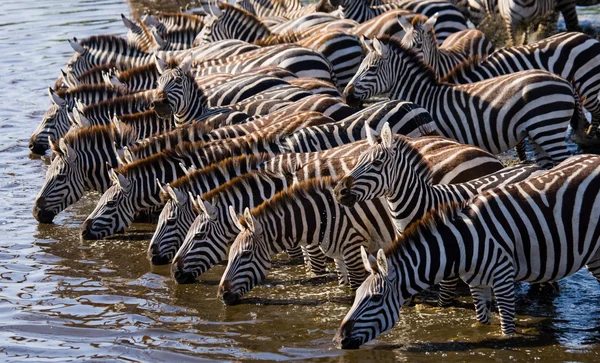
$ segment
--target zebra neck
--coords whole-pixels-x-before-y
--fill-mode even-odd
[[[448,87],[444,84],[440,84],[437,80],[434,71],[427,66],[420,60],[411,58],[407,55],[401,56],[390,48],[389,62],[392,74],[391,79],[392,85],[390,95],[390,99],[411,101],[428,109],[425,105],[430,105],[440,92]],[[401,73],[396,73],[399,69]],[[406,64],[401,67],[400,64]]]
[[[458,276],[460,272],[465,270],[465,251],[472,250],[469,246],[465,246],[465,241],[469,244],[470,235],[466,238],[462,238],[465,228],[462,222],[450,229],[448,225],[438,226],[434,232],[430,230],[406,241],[400,242],[400,246],[393,247],[392,254],[388,254],[388,262],[391,258],[392,268],[397,275],[396,280],[397,288],[404,300],[433,286],[450,277]]]
[[[369,6],[366,1],[359,0],[357,1],[354,0],[350,2],[349,6],[346,7],[340,6],[345,19],[352,19],[360,23],[371,19],[379,15],[376,11]]]
[[[207,109],[207,102],[206,97],[194,81],[192,84],[192,88],[188,94],[186,94],[187,101],[184,101],[184,104],[181,110],[174,114],[175,121],[177,124],[181,124],[190,122],[201,117],[203,113],[205,113]]]

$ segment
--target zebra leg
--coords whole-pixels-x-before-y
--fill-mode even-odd
[[[515,150],[520,162],[524,162],[527,161],[526,148],[526,139],[523,139],[515,146]]]
[[[346,265],[343,259],[338,258],[334,258],[334,260],[336,267],[336,271],[338,278],[338,282],[340,286],[345,286],[349,285],[348,273],[347,272]]]
[[[492,293],[492,289],[488,286],[470,286],[470,290],[474,301],[476,312],[476,317],[479,323],[488,325],[490,322],[491,313]]]
[[[457,284],[459,279],[457,278],[453,278],[441,281],[439,285],[439,290],[438,307],[448,307],[453,305],[455,301]]]
[[[367,275],[367,271],[365,270],[364,266],[360,252],[360,248],[361,244],[357,243],[353,243],[352,247],[346,248],[343,252],[343,258],[346,265],[346,269],[348,274],[348,279],[352,290],[356,290],[362,283],[366,279]],[[354,247],[357,246],[358,248]]]
[[[600,283],[600,249],[599,249],[592,258],[591,260],[586,266],[590,272],[599,283]]]
[[[579,24],[578,19],[576,7],[576,2],[573,0],[558,0],[557,3],[556,10],[561,12],[563,15],[568,32],[569,31],[581,32],[582,30]]]
[[[323,252],[318,245],[308,245],[302,247],[302,251],[304,255],[305,264],[307,265],[307,270],[309,270],[316,275],[323,275],[327,273],[326,265],[327,259]]]
[[[293,247],[289,249],[286,249],[286,252],[291,260],[297,260],[295,259],[302,260],[306,261],[305,260],[302,248],[297,246],[298,247]]]
[[[551,168],[554,164],[551,157],[548,154],[532,137],[529,137],[529,142],[535,156],[536,163],[545,168]],[[566,143],[565,145],[565,151],[566,149]]]
[[[514,280],[513,278],[508,278],[503,281],[495,283],[493,287],[500,316],[501,322],[501,330],[504,335],[511,335],[516,333],[514,320],[515,318],[515,303]]]

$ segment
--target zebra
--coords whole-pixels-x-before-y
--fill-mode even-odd
[[[71,126],[71,122],[69,118],[69,112],[75,105],[75,100],[80,100],[86,103],[93,103],[125,95],[128,92],[123,92],[110,86],[98,85],[83,85],[71,89],[55,91],[48,87],[48,93],[51,103],[51,105],[44,115],[40,123],[30,138],[28,146],[33,153],[39,154],[43,154],[50,146],[48,142],[49,138],[53,140],[58,140],[61,136],[65,135]]]
[[[416,17],[422,16],[407,10],[398,9],[396,10],[390,10],[385,12],[380,15],[362,23],[349,30],[349,32],[356,35],[365,37],[368,40],[378,37],[388,36],[391,37],[396,37],[401,39],[405,36],[405,31],[399,23],[399,19],[402,18],[412,21]]]
[[[544,15],[549,12],[556,10],[563,14],[568,31],[581,31],[578,21],[575,0],[498,0],[498,9],[501,16],[504,19],[509,37],[509,43],[516,44],[518,32],[522,27],[536,18]]]
[[[183,50],[191,48],[194,40],[197,35],[202,29],[204,25],[204,16],[190,14],[174,13],[162,13],[154,16],[150,15],[146,15],[142,18],[142,22],[150,29],[152,35],[160,38],[163,42],[162,50]]]
[[[283,16],[287,13],[301,9],[303,6],[301,2],[297,0],[284,0],[280,1],[264,0],[236,0],[235,5],[256,16],[261,18],[266,17]]]
[[[402,18],[398,19],[405,32],[402,42],[405,46],[413,48],[420,51],[426,64],[431,66],[439,78],[443,78],[458,66],[467,61],[474,58],[479,61],[483,60],[494,51],[494,46],[485,36],[481,31],[474,29],[463,30],[452,35],[446,39],[439,48],[433,27],[437,19],[437,13],[422,24],[419,20],[413,24]]]
[[[520,181],[543,169],[536,165],[518,166],[463,183],[451,185],[432,185],[431,180],[431,170],[421,153],[402,136],[393,135],[388,123],[382,129],[379,142],[367,127],[366,133],[370,147],[361,154],[353,169],[340,179],[334,190],[334,195],[337,201],[348,207],[352,207],[355,203],[381,197],[386,197],[391,215],[398,233],[402,233],[412,222],[421,218],[430,210],[444,203],[459,202],[470,198],[484,190]],[[457,278],[441,283],[439,305],[448,307],[453,301]]]
[[[465,205],[451,204],[430,213],[402,234],[386,252],[380,250],[375,259],[362,252],[363,262],[370,275],[358,290],[353,305],[334,336],[334,344],[343,348],[357,348],[393,326],[399,316],[400,307],[407,298],[452,275],[459,275],[476,293],[478,299],[485,301],[485,310],[476,312],[489,323],[492,288],[497,301],[503,334],[510,335],[516,333],[514,321],[515,306],[514,285],[516,281],[539,282],[554,281],[572,274],[585,265],[600,283],[599,228],[600,206],[599,191],[600,157],[592,155],[579,155],[570,158],[551,170],[518,183],[489,190],[473,198]]]
[[[216,192],[212,190],[211,195],[203,195],[204,204],[225,214],[215,219],[207,219],[205,215],[199,215],[191,226],[183,243],[173,260],[172,267],[172,274],[178,282],[186,283],[193,281],[220,259],[215,258],[215,250],[222,251],[220,256],[224,257],[226,246],[232,242],[235,235],[223,235],[223,231],[234,232],[227,214],[227,201],[216,202],[213,196]],[[317,176],[330,175],[342,175],[352,167],[357,155],[367,146],[366,142],[355,142],[332,149],[314,153],[284,154],[274,157],[265,164],[264,169],[271,170],[282,170],[282,165],[294,172],[294,169],[297,179],[302,180]],[[433,143],[447,145],[458,145],[457,149],[453,150],[451,159],[455,161],[454,166],[458,169],[468,168],[472,158],[479,159],[471,153],[464,155],[460,148],[465,149],[469,148],[447,139],[441,140],[437,137],[424,137],[414,140],[415,144],[426,150]],[[490,169],[485,171],[481,163],[475,172],[484,174],[488,171],[495,171],[497,167],[490,164]],[[502,166],[494,157],[482,151],[478,158],[492,159]],[[236,208],[243,208],[244,204],[236,204]],[[227,226],[219,228],[215,224],[218,220],[219,226]],[[435,147],[429,151],[435,153]],[[220,209],[215,203],[221,204]],[[335,262],[340,266],[340,260]],[[443,176],[435,176],[439,179]],[[440,172],[445,173],[446,169]]]
[[[117,127],[111,125],[86,128],[72,132],[52,144],[53,158],[46,174],[45,182],[36,198],[33,209],[33,215],[40,223],[51,223],[55,216],[67,207],[80,199],[85,189],[97,190],[103,192],[111,185],[107,166],[115,167],[119,165],[119,156],[113,144],[129,144],[138,139],[133,129],[124,124]]]
[[[465,143],[475,145],[495,154],[508,150],[528,135],[541,165],[550,165],[554,162],[560,162],[570,155],[565,142],[565,133],[570,123],[573,129],[571,139],[577,142],[586,138],[585,131],[588,125],[580,105],[578,97],[570,83],[559,77],[544,71],[533,70],[521,72],[467,85],[450,85],[439,82],[431,69],[420,60],[414,50],[407,48],[391,37],[384,44],[377,39],[373,40],[373,49],[364,60],[358,72],[344,91],[345,100],[351,103],[368,98],[376,94],[390,92],[390,98],[412,101],[423,106],[437,122],[440,133]]]
[[[526,46],[514,47],[499,49],[482,62],[474,61],[459,67],[445,77],[442,81],[460,84],[472,83],[515,72],[531,69],[542,69],[553,73],[571,82],[581,95],[583,106],[592,114],[592,123],[600,124],[600,103],[598,99],[600,88],[600,61],[597,56],[600,51],[600,42],[582,33],[565,32]]]
[[[103,194],[94,210],[84,222],[81,228],[81,239],[98,239],[115,233],[129,226],[136,212],[161,206],[160,193],[156,180],[166,183],[181,177],[184,173],[178,164],[193,165],[201,168],[228,157],[243,154],[252,154],[265,152],[274,155],[280,153],[280,139],[299,128],[333,121],[329,118],[313,111],[310,115],[297,118],[295,122],[283,124],[278,128],[271,128],[264,132],[255,132],[239,138],[220,140],[209,143],[200,142],[192,143],[186,143],[139,161],[124,166],[116,171],[111,169],[110,174],[114,184]]]

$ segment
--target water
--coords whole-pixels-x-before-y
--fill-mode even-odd
[[[18,1],[2,0],[0,19],[0,73],[2,84],[0,92],[0,233],[4,238],[0,239],[0,361],[74,361],[83,360],[172,361],[260,359],[269,360],[373,361],[443,359],[447,361],[535,360],[598,361],[600,352],[600,286],[584,271],[561,282],[562,293],[558,297],[541,299],[529,294],[524,286],[519,288],[518,315],[519,336],[509,339],[501,338],[497,314],[491,326],[476,325],[470,299],[464,295],[457,307],[446,309],[434,308],[434,294],[427,294],[415,307],[406,307],[397,326],[389,333],[358,351],[338,351],[329,344],[335,330],[350,306],[349,291],[337,287],[333,278],[308,279],[301,267],[280,263],[273,271],[265,285],[255,289],[239,307],[224,307],[216,298],[216,286],[224,267],[219,266],[202,278],[204,282],[191,286],[176,285],[169,277],[167,268],[151,268],[144,256],[153,226],[137,224],[122,238],[82,243],[78,237],[78,227],[93,207],[98,194],[89,194],[81,201],[58,216],[53,225],[40,225],[31,216],[33,201],[43,182],[47,160],[29,156],[27,141],[49,103],[45,90],[56,78],[72,52],[65,39],[104,33],[124,33],[118,14],[141,11],[142,5],[137,2],[131,5],[119,0],[76,1],[71,0]],[[591,11],[586,19],[598,19]]]

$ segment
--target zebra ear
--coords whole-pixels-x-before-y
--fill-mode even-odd
[[[428,19],[423,25],[424,29],[427,31],[428,31],[434,27],[436,23],[439,13],[436,13]]]
[[[154,17],[151,15],[147,14],[142,18],[142,22],[148,27],[158,27],[160,24],[160,22]]]
[[[369,145],[372,146],[376,144],[376,140],[375,138],[374,131],[370,128],[368,124],[365,123],[365,132],[367,140]]]
[[[69,71],[65,71],[61,69],[62,76],[65,83],[69,88],[74,88],[80,85],[81,84],[77,78],[70,72]]]
[[[76,124],[78,126],[81,128],[87,128],[91,126],[91,124],[87,118],[76,108],[74,108],[73,111],[73,117]]]
[[[122,175],[118,173],[115,172],[114,169],[110,169],[109,173],[110,177],[113,182],[113,185],[118,185],[123,189],[127,188],[130,184],[128,180]]]
[[[377,264],[379,272],[386,277],[389,273],[389,268],[387,260],[385,253],[383,249],[380,249],[377,254]]]
[[[77,108],[79,112],[83,112],[86,107],[86,106],[80,99],[76,99],[75,101],[76,107]]]
[[[400,15],[399,15],[397,19],[399,24],[403,29],[405,33],[409,33],[409,32],[413,31],[413,27],[411,22],[409,21],[404,17]]]
[[[386,45],[382,44],[378,38],[373,38],[372,42],[373,48],[376,53],[377,54],[383,58],[387,57],[388,51],[388,49]]]
[[[155,62],[158,72],[162,75],[168,68],[168,66],[166,62],[165,62],[159,57],[155,54],[154,56],[155,60]]]
[[[361,255],[363,263],[364,266],[366,271],[372,274],[376,271],[372,268],[377,265],[376,264],[375,258],[367,252],[364,246],[361,246]]]
[[[157,44],[158,45],[158,49],[165,49],[167,45],[167,42],[159,35],[157,30],[156,27],[152,27],[150,31],[150,33],[154,40]]]
[[[121,14],[121,18],[126,28],[133,30],[137,28],[137,25],[129,19],[123,14]]]
[[[177,190],[173,188],[167,183],[165,188],[167,193],[168,193],[171,198],[172,199],[178,204],[180,204],[180,201],[178,195],[178,190]]]
[[[239,221],[239,217],[233,207],[234,206],[229,206],[229,213],[232,220],[234,224],[239,230],[239,231],[243,231],[245,228]]]
[[[74,151],[73,150],[69,145],[67,145],[64,139],[65,138],[60,138],[59,143],[59,148],[61,152],[62,152],[64,156],[69,157],[74,155]]]
[[[189,54],[182,60],[178,67],[179,67],[184,74],[188,74],[191,68],[193,60],[193,58],[191,54]]]
[[[214,206],[210,203],[202,199],[200,195],[198,196],[197,197],[197,201],[199,209],[203,211],[203,213],[207,215],[210,219],[216,219],[216,210]]]
[[[51,102],[57,106],[62,107],[63,107],[66,105],[66,101],[62,98],[50,87],[48,87],[48,92]]]
[[[80,44],[77,41],[75,37],[73,40],[69,40],[68,39],[69,43],[76,53],[82,54],[85,52],[85,48]]]
[[[247,225],[249,230],[254,234],[260,234],[261,232],[260,226],[256,221],[254,217],[251,213],[249,208],[247,206],[244,211],[244,219]]]
[[[124,147],[123,150],[123,155],[126,163],[129,164],[130,164],[137,160],[137,158],[132,154],[130,149],[128,147]]]
[[[115,128],[120,135],[122,132],[121,128],[122,122],[115,113],[111,119],[112,122]]]
[[[359,38],[362,48],[368,52],[372,52],[373,50],[371,46],[369,41],[361,34]]]
[[[392,132],[390,126],[388,122],[385,122],[383,126],[380,134],[383,146],[387,148],[391,148],[392,144]]]
[[[161,192],[162,193],[167,193],[167,192],[163,185],[161,181],[157,178],[156,180],[157,184],[158,185]]]

